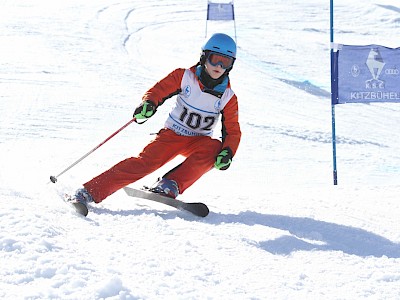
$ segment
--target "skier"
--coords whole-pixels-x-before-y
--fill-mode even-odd
[[[230,36],[220,33],[216,33],[203,45],[200,61],[189,69],[178,68],[157,83],[144,94],[141,104],[136,108],[133,115],[137,123],[141,124],[154,115],[160,105],[173,96],[177,96],[175,106],[170,113],[165,123],[165,127],[158,132],[154,140],[149,143],[137,157],[127,158],[91,180],[83,184],[83,188],[78,189],[72,197],[70,202],[79,202],[86,205],[90,202],[99,203],[116,191],[130,184],[155,171],[178,155],[182,155],[187,158],[180,164],[165,174],[150,190],[175,199],[203,175],[214,167],[219,170],[224,170],[228,169],[239,145],[241,134],[238,118],[238,105],[237,98],[230,86],[229,74],[236,59],[236,43]],[[216,126],[220,115],[222,115],[222,141],[212,138],[213,130]]]

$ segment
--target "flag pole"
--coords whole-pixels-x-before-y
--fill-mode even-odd
[[[334,52],[333,45],[334,41],[333,20],[333,11],[334,9],[333,0],[330,0],[330,38],[331,48],[330,53],[331,67],[331,105],[332,127],[332,139],[333,161],[333,184],[336,185],[338,184],[337,178],[337,174],[336,151],[336,138],[335,119],[335,115],[334,96],[337,93],[333,93],[333,88],[335,79],[334,72]]]

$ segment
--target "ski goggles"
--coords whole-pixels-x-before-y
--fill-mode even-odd
[[[209,63],[213,66],[221,65],[220,66],[224,69],[226,69],[231,68],[234,62],[234,58],[217,53],[213,52],[210,52],[208,55],[207,59]]]

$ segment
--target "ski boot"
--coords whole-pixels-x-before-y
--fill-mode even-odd
[[[163,178],[157,182],[155,186],[149,189],[151,192],[160,194],[161,195],[171,198],[176,199],[179,194],[179,189],[177,184],[176,181],[165,178]]]

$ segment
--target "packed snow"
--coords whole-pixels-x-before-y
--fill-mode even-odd
[[[61,176],[56,184],[49,182],[49,176],[58,174],[129,121],[144,92],[176,67],[189,67],[198,61],[205,36],[207,1],[141,1],[89,0],[52,1],[6,0],[0,2],[0,155],[1,159],[0,178],[0,299],[400,299],[400,135],[400,105],[396,103],[348,104],[336,106],[338,185],[333,185],[331,136],[329,2],[315,0],[273,1],[257,0],[235,1],[238,56],[231,75],[232,86],[238,97],[243,138],[232,165],[228,171],[211,170],[179,198],[186,202],[205,202],[212,212],[204,219],[151,201],[128,197],[121,189],[98,205],[90,205],[88,218],[78,216],[62,200],[63,193],[72,193],[84,183],[126,157],[137,155],[163,125],[174,99],[168,100],[147,123],[131,125]],[[400,6],[395,0],[335,0],[335,42],[360,45],[377,44],[399,48]],[[208,21],[207,35],[221,31],[235,36],[233,21]],[[150,183],[180,162],[180,158],[131,186],[137,188]]]

